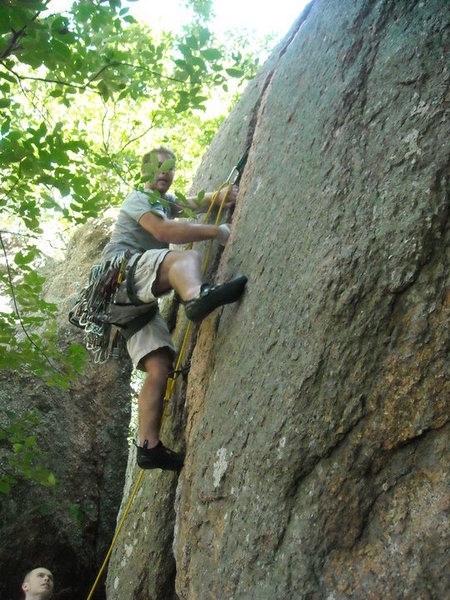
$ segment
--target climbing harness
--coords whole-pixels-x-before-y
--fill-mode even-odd
[[[119,269],[114,265],[106,264],[93,266],[90,272],[88,285],[82,291],[73,308],[69,313],[69,322],[85,331],[84,340],[86,348],[94,355],[95,362],[104,362],[109,349],[111,333],[111,325],[107,319],[108,309],[112,294],[118,282]],[[117,277],[112,277],[115,272]]]
[[[138,299],[134,285],[134,274],[141,255],[126,251],[122,255],[100,265],[93,266],[90,273],[88,285],[83,289],[74,306],[69,313],[69,319],[70,323],[84,330],[84,340],[87,350],[93,354],[95,363],[105,363],[110,356],[121,356],[120,335],[127,340],[152,319],[158,311],[158,305],[156,301],[147,304],[142,302]],[[126,286],[126,302],[119,303],[119,290],[122,284]]]
[[[249,149],[248,147],[246,152],[236,166],[232,170],[227,180],[223,183],[219,187],[212,197],[210,205],[206,213],[202,223],[206,223],[220,193],[225,186],[227,187],[225,194],[221,201],[214,224],[218,226],[222,214],[224,205],[228,196],[232,184],[239,178],[242,173],[242,169],[246,161]],[[191,328],[193,323],[189,320],[178,356],[175,368],[171,373],[167,381],[161,425],[164,421],[167,407],[172,397],[177,377],[181,373],[184,379],[187,367],[182,367],[181,363]],[[144,469],[142,469],[119,524],[106,556],[91,590],[86,600],[91,600],[93,594],[104,570],[107,564],[118,537],[132,504],[134,498],[137,492],[144,473]],[[202,267],[202,273],[205,273],[209,260],[211,249],[213,245],[213,240],[210,240]],[[186,250],[192,248],[192,242],[186,246]]]

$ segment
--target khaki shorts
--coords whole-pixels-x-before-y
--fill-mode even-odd
[[[151,321],[129,339],[127,343],[127,349],[135,367],[144,370],[140,362],[148,354],[158,349],[167,347],[174,356],[175,350],[169,330],[162,316],[158,313]],[[152,291],[152,287],[155,281],[159,267],[166,255],[170,250],[164,249],[162,250],[149,250],[144,253],[139,260],[136,270],[134,279],[137,295],[140,300],[147,303],[151,302],[156,299]]]

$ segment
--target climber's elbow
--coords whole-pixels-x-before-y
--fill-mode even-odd
[[[174,243],[174,226],[173,228],[174,223],[169,220],[161,220],[158,226],[155,230],[154,236],[159,242],[166,243]]]
[[[148,232],[158,241],[164,243],[170,242],[170,222],[164,218],[158,215],[158,216],[150,212],[148,212],[143,215],[139,221],[139,224]]]

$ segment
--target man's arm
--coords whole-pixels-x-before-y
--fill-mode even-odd
[[[218,226],[214,225],[193,224],[188,222],[176,221],[159,216],[147,211],[140,219],[139,223],[143,228],[154,236],[158,241],[166,243],[180,244],[215,239],[220,243],[224,245],[229,237],[229,227],[225,225]]]

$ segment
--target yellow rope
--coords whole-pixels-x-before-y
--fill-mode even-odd
[[[93,594],[114,548],[117,539],[126,517],[129,511],[133,500],[136,494],[144,473],[144,469],[142,469],[134,489],[131,495],[123,516],[119,524],[107,554],[95,581],[86,600],[91,600]],[[161,423],[164,421],[167,406],[171,399],[182,357],[186,346],[192,323],[193,322],[189,321],[180,350],[173,377],[168,378],[165,392],[163,413]],[[224,186],[227,185],[227,189],[221,201],[215,221],[216,226],[219,223],[223,208],[231,187],[230,183],[224,182],[212,196],[210,206],[202,222],[206,222],[219,195]],[[202,268],[202,275],[206,270],[212,245],[212,239],[209,244]],[[185,248],[187,249],[192,247],[192,243]]]
[[[123,516],[120,522],[107,554],[100,570],[87,599],[90,600],[94,592],[100,578],[106,566],[115,544],[123,524],[128,513],[130,509],[133,499],[136,494],[144,473],[144,469],[142,469],[134,489],[131,495],[127,506]]]
[[[162,423],[164,420],[167,406],[171,398],[175,384],[182,358],[187,342],[188,337],[191,329],[192,322],[189,321],[180,350],[173,376],[174,377],[168,378],[166,389],[162,419]],[[223,188],[228,183],[224,182],[212,196],[210,206],[202,222],[206,223],[217,198]],[[228,196],[231,186],[229,183],[227,189],[221,201],[214,225],[219,223],[224,204]],[[207,265],[209,260],[210,252],[212,247],[213,241],[211,240],[208,247],[202,267],[202,275],[206,272]],[[192,247],[192,243],[185,247],[188,248]]]

